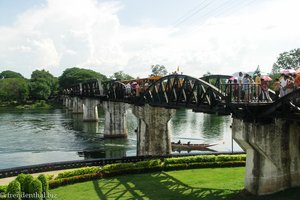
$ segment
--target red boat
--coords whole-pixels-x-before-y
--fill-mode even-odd
[[[172,142],[171,144],[172,146],[172,150],[178,150],[176,149],[181,150],[204,150],[212,146],[218,145],[216,144],[198,144],[182,143],[176,143]]]

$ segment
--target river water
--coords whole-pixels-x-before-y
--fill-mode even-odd
[[[104,115],[103,111],[99,111],[100,122],[82,122],[82,115],[74,115],[64,109],[42,110],[21,110],[10,108],[0,108],[0,169],[51,162],[86,159],[93,158],[117,158],[125,156],[132,156],[136,155],[136,146],[137,138],[134,130],[137,126],[137,120],[133,114],[129,111],[127,116],[128,130],[128,139],[103,139],[104,125]],[[210,149],[216,151],[239,151],[243,150],[234,142],[232,144],[231,131],[231,116],[222,117],[208,114],[198,113],[194,113],[190,110],[182,110],[178,110],[169,123],[172,131],[172,141],[177,142],[179,139],[183,143],[190,141],[192,143],[216,143],[218,144]],[[205,151],[192,151],[190,152],[183,151],[179,152],[173,152],[174,154],[183,153],[205,153]]]

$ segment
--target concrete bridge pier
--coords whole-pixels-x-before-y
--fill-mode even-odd
[[[73,102],[71,97],[68,97],[66,100],[66,108],[71,111],[72,111],[73,107]]]
[[[83,101],[83,121],[89,121],[93,122],[98,121],[99,117],[98,116],[98,112],[97,105],[100,103],[99,100],[92,99],[86,98]]]
[[[63,106],[66,106],[67,104],[67,97],[66,96],[62,96],[62,100]]]
[[[169,121],[175,112],[175,109],[168,109],[156,107],[152,107],[148,105],[143,106],[145,107],[141,107],[135,106],[133,108],[133,113],[138,119],[137,142],[137,155],[141,156],[150,155],[166,155],[171,154],[172,150],[171,143],[171,131],[169,127]]]
[[[126,113],[126,104],[121,102],[103,102],[103,107],[105,111],[105,118],[104,137],[107,138],[126,138],[128,134],[127,126]]]
[[[272,123],[266,124],[244,122],[239,119],[233,119],[232,130],[234,140],[247,152],[246,168],[245,189],[251,193],[257,195],[262,195],[274,193],[288,188],[300,186],[300,126],[295,122],[285,120],[277,119]]]
[[[84,113],[83,112],[83,103],[81,98],[77,97],[73,97],[73,101],[72,110],[74,114]]]

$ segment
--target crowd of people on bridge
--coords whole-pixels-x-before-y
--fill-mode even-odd
[[[295,73],[282,73],[279,78],[276,78],[272,86],[275,92],[273,100],[270,96],[269,88],[269,84],[272,79],[266,75],[262,76],[260,72],[256,73],[252,78],[248,73],[239,72],[239,76],[237,78],[229,79],[229,83],[231,84],[232,100],[240,102],[245,101],[250,102],[270,102],[286,95],[292,92],[300,87],[300,70],[298,73],[294,72]]]

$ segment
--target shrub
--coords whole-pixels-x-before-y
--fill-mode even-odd
[[[42,184],[42,194],[44,198],[42,199],[46,199],[46,198],[48,195],[49,185],[46,175],[42,174],[38,176],[38,181],[39,179]]]
[[[10,182],[8,186],[7,187],[7,199],[9,200],[16,199],[21,200],[21,187],[20,183],[16,180],[15,180],[11,182]]]
[[[16,177],[16,180],[20,183],[21,187],[21,192],[25,192],[24,189],[24,185],[25,179],[27,175],[22,173],[20,174]]]
[[[30,183],[34,180],[33,176],[29,174],[27,174],[24,181],[24,185],[22,186],[23,190],[24,193],[27,194],[29,193],[29,187]]]
[[[6,193],[7,187],[7,185],[4,185],[0,186],[0,193]]]
[[[43,199],[42,192],[42,184],[40,180],[36,179],[34,179],[29,185],[29,199],[32,200],[41,200]]]
[[[99,173],[101,170],[101,168],[97,166],[93,166],[95,167],[85,167],[74,170],[62,172],[63,173],[59,173],[56,179],[65,178],[76,176],[88,174],[92,174]]]
[[[134,163],[117,163],[113,164],[110,164],[103,166],[102,171],[103,173],[107,174],[116,173],[118,174],[122,173],[132,171],[132,168],[133,170],[135,166]]]
[[[93,174],[89,174],[77,176],[70,177],[66,178],[56,179],[49,181],[49,188],[52,189],[65,185],[67,185],[77,183],[83,182],[91,180],[93,180],[97,179],[102,178],[102,174],[100,173],[95,173]]]

